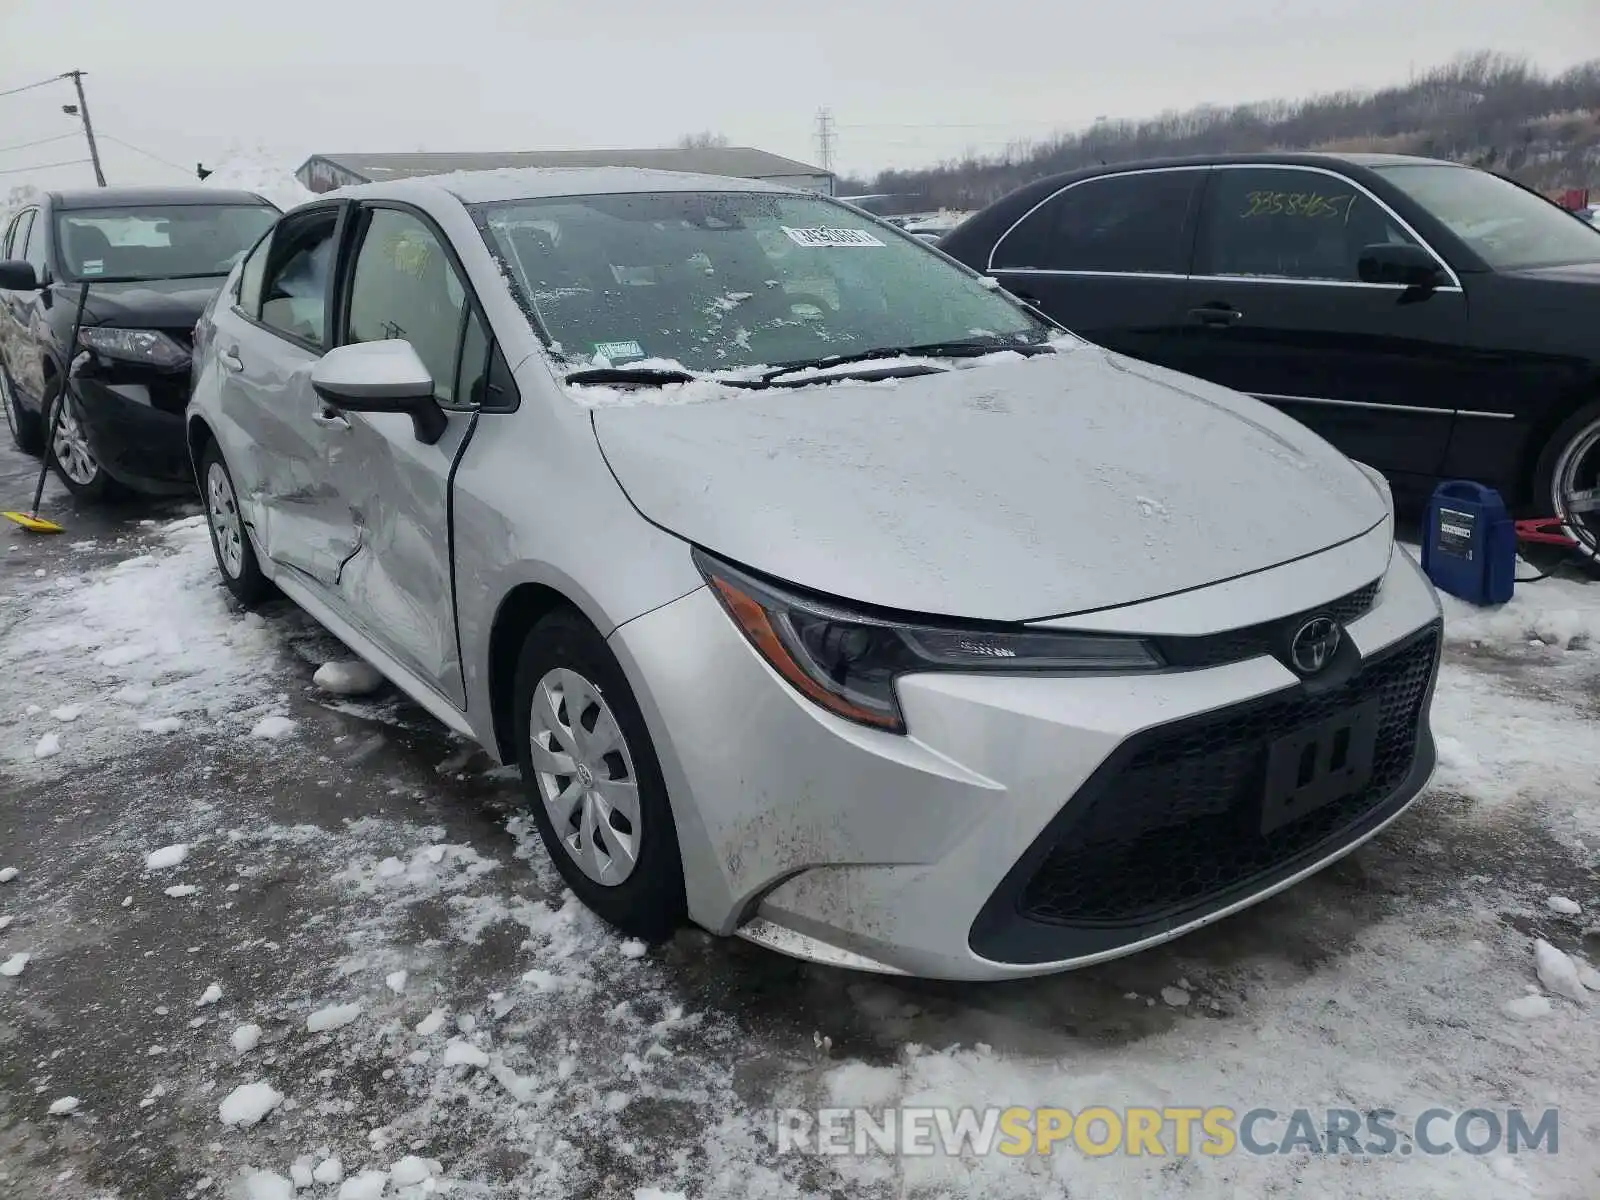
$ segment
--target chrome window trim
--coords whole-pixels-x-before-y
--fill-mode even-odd
[[[1511,413],[1439,408],[1378,402],[1349,400],[1310,396],[1251,392],[1250,395],[1259,400],[1270,403],[1275,401],[1337,407],[1344,407],[1428,415],[1457,416],[1470,416],[1490,419],[1515,420],[1517,414]]]
[[[1402,217],[1386,202],[1357,180],[1326,167],[1286,163],[1222,163],[1216,164],[1169,166],[1106,172],[1068,183],[1035,203],[996,239],[986,261],[985,271],[1040,275],[1181,280],[1201,279],[1243,283],[1266,283],[1404,291],[1405,285],[1336,280],[1305,279],[1287,276],[1209,275],[1023,267],[995,267],[994,257],[1005,240],[1037,210],[1071,189],[1093,182],[1126,176],[1192,171],[1241,170],[1249,169],[1311,172],[1334,178],[1355,188],[1374,203],[1438,262],[1452,281],[1450,285],[1434,289],[1437,293],[1459,293],[1463,291],[1460,278],[1444,258]]]
[[[1248,276],[1218,275],[1196,276],[1151,272],[1125,272],[1071,269],[1037,268],[1002,268],[992,268],[994,274],[1046,277],[1124,278],[1186,282],[1202,280],[1244,284],[1265,284],[1348,288],[1391,291],[1405,291],[1406,285],[1353,281],[1308,279],[1280,276]],[[1462,289],[1453,285],[1433,289],[1434,294],[1460,294]]]

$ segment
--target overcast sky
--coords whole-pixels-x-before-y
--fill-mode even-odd
[[[185,174],[129,147],[188,168],[234,151],[261,152],[297,163],[312,152],[620,147],[666,145],[701,128],[805,161],[817,161],[816,113],[829,107],[838,126],[836,170],[860,174],[888,166],[914,166],[1089,124],[1099,115],[1134,117],[1205,102],[1228,103],[1392,83],[1472,49],[1494,48],[1557,70],[1600,54],[1600,0],[893,0],[875,5],[858,0],[404,0],[208,0],[0,0],[0,91],[81,67],[111,183],[182,182]],[[0,197],[18,181],[65,187],[93,182],[86,164],[34,171],[34,166],[84,157],[81,139],[70,137],[16,150],[16,144],[78,132],[59,107],[73,98],[63,81],[0,99]]]

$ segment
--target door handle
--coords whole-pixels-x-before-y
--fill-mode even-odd
[[[218,360],[221,366],[230,371],[242,371],[244,366],[236,347],[219,351]]]
[[[1242,312],[1225,303],[1218,302],[1190,309],[1188,314],[1195,323],[1208,326],[1224,326],[1233,324],[1243,319]]]
[[[341,414],[325,407],[320,407],[312,413],[312,419],[315,424],[324,429],[346,431],[351,428],[349,421]]]

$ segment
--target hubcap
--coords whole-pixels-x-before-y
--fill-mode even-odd
[[[1592,558],[1600,558],[1600,420],[1596,420],[1578,433],[1566,447],[1556,465],[1553,477],[1552,501],[1557,515],[1581,550]]]
[[[242,526],[231,484],[220,462],[211,462],[207,472],[207,510],[218,552],[224,568],[230,578],[238,579],[242,571],[243,561]]]
[[[100,469],[90,450],[71,403],[62,398],[57,400],[61,412],[56,418],[56,429],[52,446],[55,459],[65,475],[73,482],[85,486],[94,483]]]
[[[574,671],[559,667],[546,673],[535,688],[530,723],[531,756],[537,789],[558,839],[586,877],[608,887],[623,883],[634,871],[639,851],[641,828],[637,780],[629,748],[613,712],[594,685]]]

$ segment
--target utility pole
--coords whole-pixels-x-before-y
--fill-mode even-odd
[[[824,170],[832,173],[836,135],[836,128],[831,109],[823,108],[817,112],[817,138],[820,163]]]
[[[82,82],[83,71],[74,70],[63,74],[61,78],[69,78],[73,81],[78,99],[78,106],[66,106],[66,110],[69,114],[75,111],[81,118],[98,187],[106,188],[106,182],[101,165],[89,111]]]

